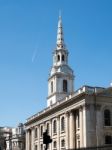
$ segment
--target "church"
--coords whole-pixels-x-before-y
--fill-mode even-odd
[[[48,133],[52,139],[52,143],[49,144],[48,149],[51,150],[74,149],[78,148],[100,146],[108,145],[112,144],[112,87],[105,88],[103,87],[97,87],[83,86],[77,90],[74,90],[74,84],[75,76],[73,71],[70,67],[68,63],[68,51],[64,42],[64,36],[63,32],[62,19],[60,15],[59,18],[58,23],[57,36],[56,47],[53,53],[53,64],[49,74],[48,83],[48,88],[47,107],[43,110],[32,116],[28,118],[25,124],[26,132],[26,150],[44,150],[43,137],[43,133],[47,129]]]

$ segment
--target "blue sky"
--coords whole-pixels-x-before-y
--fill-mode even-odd
[[[0,126],[16,126],[20,122],[25,122],[27,118],[41,110],[47,106],[46,98],[47,96],[47,81],[50,69],[52,65],[52,53],[56,46],[56,38],[58,18],[60,9],[62,12],[62,17],[64,32],[64,37],[69,53],[69,64],[74,71],[75,76],[76,76],[74,84],[75,84],[75,89],[77,89],[84,85],[109,87],[110,83],[112,80],[112,0],[44,0],[0,0]]]

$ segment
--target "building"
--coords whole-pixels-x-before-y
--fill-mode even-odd
[[[48,88],[47,107],[43,110],[34,115],[27,119],[25,124],[26,128],[26,150],[44,150],[43,139],[43,132],[47,129],[49,134],[52,138],[52,142],[49,146],[48,150],[53,150],[70,149],[82,147],[87,147],[100,146],[105,145],[112,144],[112,87],[107,88],[99,87],[82,86],[79,90],[74,90],[74,81],[75,77],[73,71],[68,64],[68,51],[66,48],[64,41],[63,33],[62,20],[60,16],[58,23],[57,40],[56,47],[53,54],[53,65],[51,69],[50,74],[48,81]]]
[[[20,124],[15,128],[9,127],[2,127],[2,131],[1,129],[2,135],[2,140],[0,138],[0,141],[2,141],[2,145],[0,142],[0,144],[1,150],[25,150],[25,134],[24,125],[22,123],[18,123]]]
[[[6,148],[6,137],[10,136],[11,132],[11,127],[0,127],[0,150],[5,150]]]

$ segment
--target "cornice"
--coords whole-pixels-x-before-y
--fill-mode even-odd
[[[73,80],[75,76],[70,74],[66,74],[62,72],[57,72],[55,73],[51,76],[48,78],[48,82],[49,81],[54,77],[57,76],[58,78],[63,77],[64,74],[64,77],[70,77],[68,78]]]
[[[25,123],[25,126],[27,126],[38,121],[43,121],[44,118],[44,121],[46,116],[48,120],[49,119],[50,119],[56,116],[71,110],[72,109],[77,108],[75,107],[80,107],[81,104],[84,99],[85,93],[82,93],[78,95],[74,97],[74,96],[67,99],[62,100],[59,102],[56,103],[58,104],[55,104],[48,108],[47,107],[45,111],[44,109],[40,115],[35,115],[30,118],[32,119],[28,118],[30,119]]]
[[[95,96],[95,95],[99,97],[99,96],[103,96],[101,95],[96,95],[96,93],[94,89],[95,89],[95,87],[85,86],[84,86],[82,87],[76,91],[75,92],[74,94],[68,96],[62,100],[61,100],[57,102],[51,106],[34,115],[27,119],[27,123],[26,121],[25,125],[28,129],[30,127],[28,126],[33,126],[34,124],[34,126],[45,121],[47,121],[53,118],[54,116],[54,118],[58,115],[62,115],[60,114],[65,113],[71,110],[77,109],[77,108],[81,109],[81,107],[86,107],[84,108],[89,109],[89,105],[85,105],[86,103],[85,98],[86,100],[86,96]],[[108,96],[106,95],[106,97],[110,97]],[[98,108],[99,110],[99,107]]]

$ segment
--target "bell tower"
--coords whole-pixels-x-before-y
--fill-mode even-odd
[[[53,53],[53,65],[51,69],[48,81],[48,90],[47,105],[48,107],[53,104],[63,99],[70,94],[72,94],[74,92],[74,88],[73,84],[74,80],[73,70],[68,66],[68,50],[66,48],[64,41],[63,29],[62,24],[62,19],[60,15],[59,17],[58,24],[57,37],[56,48]]]

